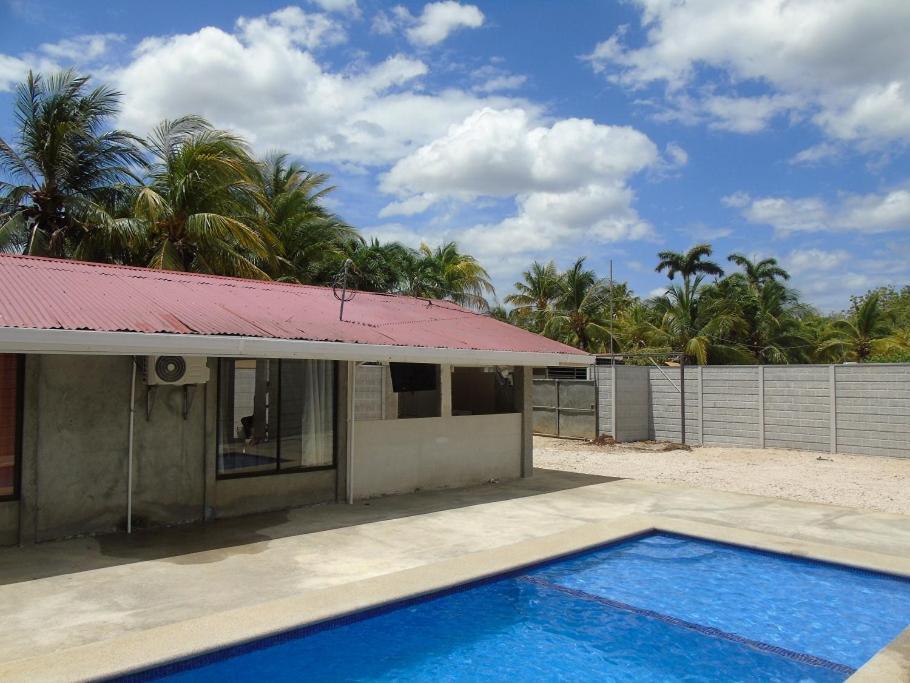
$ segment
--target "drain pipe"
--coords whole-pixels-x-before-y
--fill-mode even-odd
[[[132,363],[130,397],[129,422],[128,445],[127,480],[127,521],[126,526],[128,535],[132,533],[132,495],[133,463],[134,428],[135,406],[135,393],[137,369],[137,364],[136,357],[132,356]]]

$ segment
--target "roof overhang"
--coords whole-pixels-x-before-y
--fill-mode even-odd
[[[19,328],[0,328],[0,353],[62,354],[171,355],[218,357],[282,358],[360,361],[413,362],[470,366],[512,365],[538,367],[555,366],[586,366],[595,364],[595,356],[583,354],[419,347],[231,336],[97,331]]]

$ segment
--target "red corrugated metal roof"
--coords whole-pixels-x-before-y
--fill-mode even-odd
[[[417,347],[546,353],[583,354],[581,351],[447,302],[393,295],[359,292],[345,304],[345,321],[338,320],[339,302],[328,288],[34,257],[0,255],[0,327],[205,335],[220,335]]]

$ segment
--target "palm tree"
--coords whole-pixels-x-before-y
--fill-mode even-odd
[[[608,287],[604,280],[598,279],[594,271],[584,268],[585,258],[581,257],[561,275],[559,281],[559,292],[551,311],[547,312],[543,333],[548,336],[587,351],[593,351],[604,346],[604,339],[609,337],[609,321],[604,319],[605,305],[608,295]]]
[[[133,169],[143,163],[137,138],[122,130],[104,130],[108,120],[118,112],[120,94],[104,85],[88,90],[89,78],[69,69],[46,78],[31,72],[16,91],[15,106],[18,139],[15,146],[0,138],[0,167],[5,179],[0,179],[0,246],[5,249],[31,254],[59,257],[80,256],[79,249],[84,239],[95,230],[111,230],[111,238],[119,232],[111,225],[110,206],[134,178]]]
[[[352,241],[347,244],[344,251],[346,258],[351,260],[354,287],[360,290],[389,293],[402,292],[404,272],[407,264],[414,258],[411,250],[397,242],[381,243],[375,238],[368,242]]]
[[[146,264],[152,268],[201,272],[264,279],[269,277],[267,271],[277,269],[276,256],[282,248],[269,227],[254,218],[256,211],[269,206],[256,182],[258,170],[244,142],[232,134],[214,128],[201,117],[185,116],[172,121],[163,121],[145,142],[151,161],[145,181],[137,191],[133,205],[134,218],[144,228],[145,238],[140,246]]]
[[[263,198],[263,205],[253,203],[255,217],[264,231],[275,236],[282,245],[283,253],[276,276],[280,279],[308,283],[325,281],[341,269],[349,245],[363,244],[357,231],[323,206],[320,200],[336,188],[327,185],[328,174],[307,172],[299,163],[288,160],[288,155],[272,153],[258,164],[255,179],[258,194]],[[267,269],[268,259],[259,266]]]
[[[713,252],[712,247],[708,244],[698,244],[684,253],[669,251],[658,252],[659,262],[655,271],[659,273],[666,270],[668,278],[672,280],[678,272],[682,276],[685,283],[693,276],[699,274],[713,275],[717,277],[723,276],[724,271],[721,267],[712,261],[702,259],[710,257]]]
[[[900,339],[893,336],[890,317],[881,309],[879,292],[874,292],[857,304],[850,318],[837,320],[831,324],[831,337],[822,343],[819,348],[819,354],[833,353],[845,360],[864,362],[874,354],[884,354],[901,348]]]
[[[786,270],[779,266],[777,260],[773,258],[766,258],[759,261],[754,261],[739,253],[733,253],[728,256],[728,260],[741,267],[743,271],[740,275],[744,277],[751,287],[758,289],[763,285],[781,280],[790,280],[790,275]]]
[[[531,329],[539,332],[545,323],[544,314],[549,310],[559,293],[559,274],[553,261],[543,264],[534,260],[528,270],[522,273],[522,280],[514,284],[515,292],[505,297],[505,303],[514,306],[515,317]]]
[[[716,362],[750,362],[750,355],[731,338],[744,327],[744,322],[736,311],[727,306],[724,299],[713,296],[711,291],[705,292],[701,285],[705,276],[700,274],[690,281],[686,279],[682,285],[672,285],[664,295],[654,300],[655,309],[661,319],[660,326],[672,350],[684,352],[687,357],[695,359],[699,364],[705,364],[712,360]]]
[[[414,296],[445,299],[485,312],[489,306],[484,294],[494,295],[495,291],[487,272],[474,257],[460,252],[454,242],[448,242],[434,249],[425,244],[421,245],[411,260],[405,263],[405,293]]]

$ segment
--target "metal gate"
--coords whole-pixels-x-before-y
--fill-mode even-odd
[[[595,382],[591,380],[565,379],[533,379],[533,430],[536,434],[565,437],[592,439],[596,437],[596,416],[595,411],[596,399]]]

